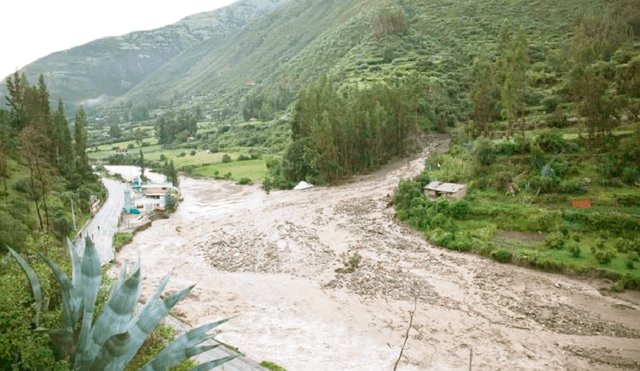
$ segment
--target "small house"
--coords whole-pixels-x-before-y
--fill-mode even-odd
[[[118,148],[114,150],[114,154],[119,155],[129,155],[129,150],[127,149],[122,149]]]
[[[462,184],[450,183],[446,183],[435,181],[428,183],[424,188],[425,192],[429,198],[434,199],[441,196],[450,199],[461,199],[465,197],[467,189],[466,185]]]

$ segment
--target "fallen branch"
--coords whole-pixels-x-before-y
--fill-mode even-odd
[[[398,365],[402,357],[406,344],[408,340],[410,330],[412,326],[413,319],[416,309],[417,311],[417,306],[418,296],[416,296],[415,299],[414,307],[413,311],[410,312],[410,320],[408,328],[406,333],[404,342],[401,349],[399,357],[395,363],[393,371],[396,371]]]

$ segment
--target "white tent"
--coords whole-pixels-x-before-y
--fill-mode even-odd
[[[315,186],[304,181],[301,181],[298,185],[294,187],[294,190],[303,190],[308,189],[313,187]]]

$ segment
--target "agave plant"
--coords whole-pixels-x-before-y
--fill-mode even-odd
[[[134,267],[131,275],[127,278],[127,266],[123,267],[106,303],[95,321],[93,315],[98,292],[102,279],[102,275],[99,257],[91,240],[87,236],[83,257],[79,258],[75,244],[67,240],[72,264],[72,280],[51,260],[43,257],[61,286],[63,307],[61,328],[49,330],[55,352],[62,358],[69,358],[75,371],[114,371],[123,370],[134,357],[146,338],[175,305],[187,295],[194,285],[173,294],[164,299],[159,299],[170,278],[171,272],[164,278],[144,306],[136,311],[141,289],[141,268],[139,259]],[[205,341],[214,338],[206,332],[229,320],[225,319],[196,328],[179,337],[161,351],[139,371],[157,371],[170,369],[191,357],[217,347],[218,345],[199,345]],[[20,255],[9,247],[9,250],[25,272],[30,282],[36,303],[36,327],[42,306],[41,288],[37,275]],[[202,371],[209,370],[231,360],[237,356],[229,356],[198,365],[191,371]]]

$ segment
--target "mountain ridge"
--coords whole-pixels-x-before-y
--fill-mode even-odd
[[[150,74],[170,61],[185,50],[211,38],[222,38],[246,25],[254,18],[279,6],[289,0],[241,0],[226,7],[185,17],[176,23],[152,30],[132,32],[124,35],[101,38],[79,46],[47,55],[18,70],[34,82],[40,74],[44,76],[53,99],[62,98],[66,105],[72,106],[91,100],[96,101],[106,98],[117,97],[142,81]],[[0,88],[0,96],[6,96],[6,77]]]

